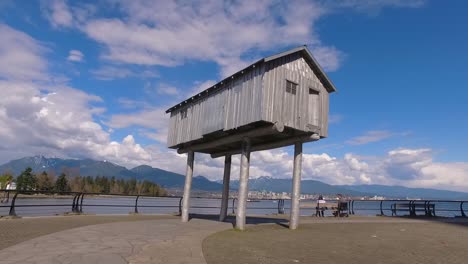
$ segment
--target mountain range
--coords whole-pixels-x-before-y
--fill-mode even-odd
[[[138,180],[149,180],[169,189],[183,189],[185,180],[185,176],[180,174],[144,165],[129,169],[107,161],[100,161],[89,159],[71,159],[49,158],[42,156],[35,156],[13,160],[0,166],[0,173],[8,172],[18,176],[25,168],[30,167],[37,173],[44,171],[57,175],[64,171],[67,175],[96,176],[101,176],[121,178],[135,178]],[[301,192],[309,194],[340,194],[352,196],[384,196],[390,198],[414,198],[435,199],[458,200],[468,200],[468,193],[443,190],[416,188],[410,188],[399,186],[371,185],[332,185],[314,180],[302,180],[301,185]],[[249,190],[256,191],[290,192],[292,184],[290,179],[282,179],[267,177],[249,179]],[[222,181],[211,181],[205,177],[201,176],[193,177],[192,186],[193,190],[214,192],[218,192],[222,190]],[[237,190],[239,183],[237,180],[231,180],[230,187],[233,190]]]

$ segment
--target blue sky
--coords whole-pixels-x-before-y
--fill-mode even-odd
[[[167,120],[164,110],[186,97],[210,85],[260,58],[301,45],[306,44],[325,69],[339,91],[331,96],[329,138],[305,145],[303,177],[331,183],[352,184],[370,183],[433,187],[467,191],[468,167],[468,106],[468,62],[467,4],[463,1],[381,0],[303,1],[207,1],[188,3],[177,1],[57,1],[3,1],[0,5],[0,84],[4,97],[0,99],[0,140],[7,143],[0,147],[0,162],[31,155],[41,155],[74,158],[88,157],[109,160],[129,167],[144,164],[183,173],[184,157],[164,148]],[[252,176],[291,177],[291,148],[256,153],[253,157]],[[222,176],[222,161],[199,155],[195,172],[215,180]]]

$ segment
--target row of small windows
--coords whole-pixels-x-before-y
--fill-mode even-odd
[[[297,91],[297,88],[298,84],[290,81],[288,80],[286,80],[286,92],[291,94],[295,95]],[[314,95],[319,95],[319,91],[315,90],[316,89],[309,88],[309,94]]]

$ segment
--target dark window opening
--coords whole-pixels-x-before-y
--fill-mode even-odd
[[[297,86],[299,85],[290,81],[286,80],[286,92],[289,93],[290,93],[295,95],[297,91]]]
[[[312,88],[309,88],[309,94],[318,95],[319,95],[319,91],[316,90]]]

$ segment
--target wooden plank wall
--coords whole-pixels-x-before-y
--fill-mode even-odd
[[[168,147],[195,140],[200,139],[205,135],[220,130],[229,130],[254,122],[261,120],[262,100],[262,86],[263,66],[250,69],[241,76],[232,79],[224,84],[220,91],[207,97],[190,104],[182,108],[172,112],[169,124],[168,141]],[[187,111],[187,118],[182,118],[182,111]]]
[[[301,130],[306,130],[308,124],[317,125],[312,121],[317,113],[310,112],[309,101],[309,87],[320,92],[320,100],[319,126],[321,129],[320,136],[326,137],[328,134],[328,109],[329,105],[328,100],[328,93],[305,60],[298,52],[278,59],[267,63],[265,67],[263,98],[264,101],[262,114],[263,120],[273,122],[280,121],[289,127]],[[295,96],[286,92],[286,80],[299,84]]]

